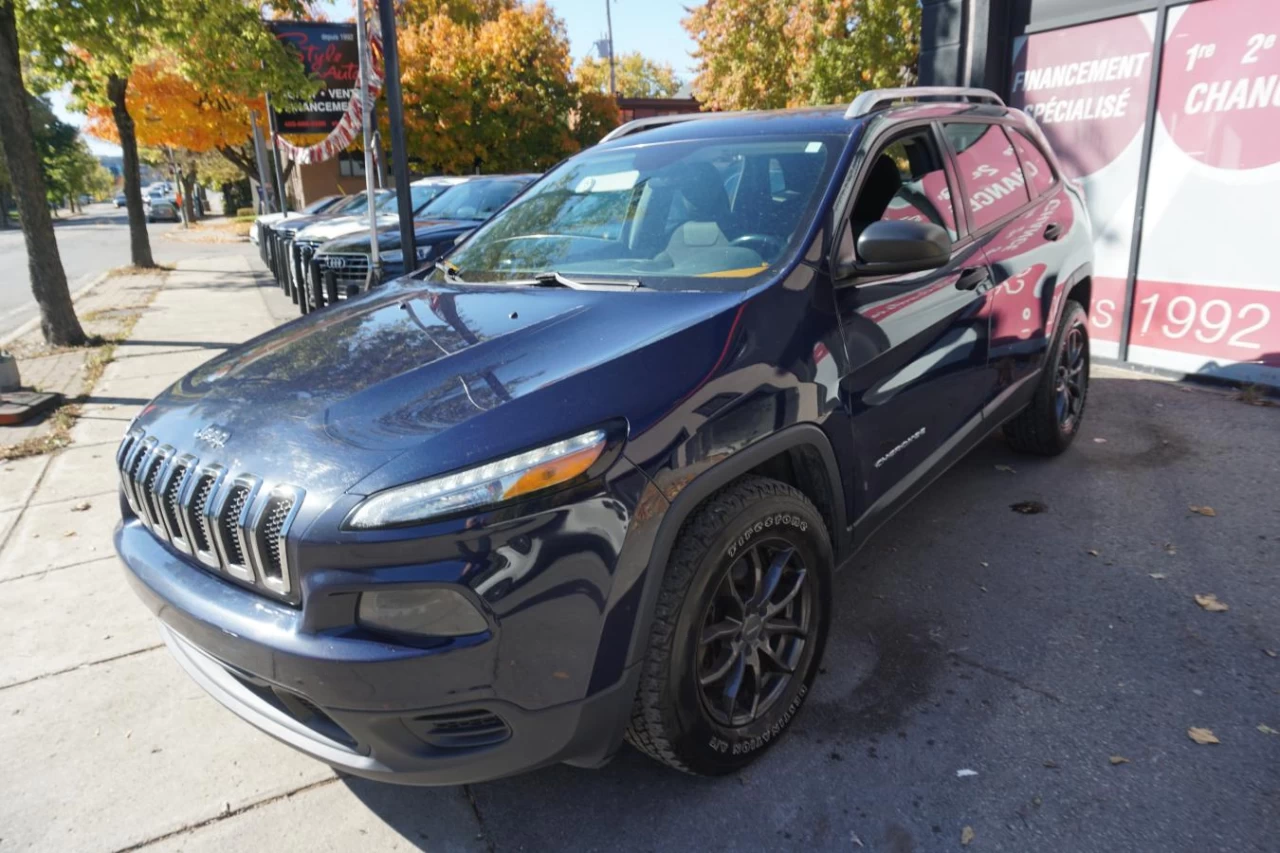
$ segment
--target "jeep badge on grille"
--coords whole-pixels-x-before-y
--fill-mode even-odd
[[[195,438],[199,441],[203,442],[215,448],[223,448],[230,436],[230,431],[215,424],[210,424],[195,433]]]

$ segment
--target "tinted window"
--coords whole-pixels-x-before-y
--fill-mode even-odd
[[[973,123],[949,123],[944,125],[944,132],[956,153],[960,176],[964,186],[974,230],[978,231],[1029,203],[1030,197],[1011,143],[999,126]]]
[[[1039,147],[1020,131],[1013,129],[1011,136],[1018,154],[1022,161],[1022,166],[1027,183],[1037,195],[1044,193],[1054,184],[1054,177],[1052,169],[1047,159]]]
[[[872,222],[880,220],[909,220],[933,223],[945,229],[953,240],[957,237],[956,219],[941,157],[930,132],[922,129],[896,139],[880,151],[867,174],[851,213],[852,237],[854,241],[864,228]]]

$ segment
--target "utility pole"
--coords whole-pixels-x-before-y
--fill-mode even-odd
[[[615,74],[615,56],[610,4],[611,0],[605,0],[608,35],[609,63],[610,85],[610,94],[616,97],[617,93]]]
[[[275,112],[272,108],[270,94],[265,92],[265,104],[268,116],[269,130],[271,134],[275,176],[277,183],[277,210],[287,218],[288,212],[278,139],[278,129],[276,121]]]
[[[397,197],[402,250],[406,272],[413,270],[417,263],[412,205],[409,188],[409,177],[405,139],[402,96],[399,66],[394,4],[392,0],[378,0],[383,44],[385,88],[389,121],[395,189]]]
[[[256,119],[256,112],[251,109],[251,124],[253,137],[254,151],[258,174],[260,197],[258,201],[259,215],[272,212],[268,203],[268,189],[270,185],[267,175],[266,160],[261,129]]]
[[[370,58],[365,17],[366,11],[365,3],[361,0],[357,4],[356,19],[360,81],[360,95],[362,111],[364,167],[368,202],[366,209],[369,219],[370,249],[370,266],[367,273],[365,291],[381,281],[381,261],[379,252],[377,214],[374,203],[374,182],[372,107],[369,92]]]

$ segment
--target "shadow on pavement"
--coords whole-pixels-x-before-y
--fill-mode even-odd
[[[836,581],[832,632],[810,702],[775,748],[738,776],[704,780],[668,770],[625,746],[611,765],[596,771],[557,766],[464,789],[482,823],[489,849],[659,850],[738,849],[934,850],[956,847],[965,826],[973,827],[984,849],[1081,850],[1267,849],[1280,834],[1280,739],[1258,733],[1259,722],[1279,729],[1280,663],[1262,652],[1280,646],[1280,511],[1274,501],[1274,460],[1280,457],[1280,410],[1246,406],[1225,395],[1152,380],[1094,377],[1084,430],[1068,453],[1052,460],[1017,455],[997,437],[984,443],[878,533]],[[424,817],[459,789],[408,789],[349,778],[348,789],[410,842],[426,850]],[[1195,605],[1193,594],[1212,591],[1233,605],[1230,614],[1209,614]],[[1189,726],[1211,726],[1224,744],[1198,747],[1184,733]],[[1018,515],[1009,505],[1030,499],[1048,505],[1042,514]],[[1188,505],[1213,505],[1216,519],[1190,514]]]

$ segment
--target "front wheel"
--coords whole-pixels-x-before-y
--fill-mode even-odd
[[[783,483],[759,477],[747,477],[734,482],[708,499],[682,527],[663,580],[627,739],[635,747],[659,761],[686,772],[708,775],[729,774],[756,759],[782,735],[807,697],[822,654],[830,619],[832,549],[821,515],[801,492]]]
[[[1057,455],[1066,450],[1079,430],[1087,401],[1090,359],[1090,351],[1086,311],[1076,301],[1067,301],[1043,372],[1031,403],[1025,410],[1004,425],[1003,431],[1007,441],[1015,450],[1042,455]]]

